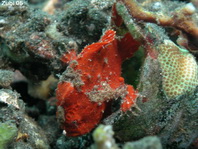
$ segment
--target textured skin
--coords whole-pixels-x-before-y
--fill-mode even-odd
[[[103,117],[105,112],[108,108],[108,101],[121,97],[123,100],[121,107],[121,111],[125,111],[129,110],[134,103],[137,97],[137,93],[132,86],[126,85],[124,84],[124,80],[121,76],[121,65],[124,60],[132,56],[134,52],[138,49],[139,45],[140,44],[133,40],[130,34],[126,34],[124,38],[119,42],[115,37],[115,32],[112,30],[108,30],[102,38],[98,42],[88,46],[84,48],[82,52],[76,57],[74,55],[74,50],[64,56],[62,60],[66,62],[70,61],[69,65],[67,69],[63,74],[57,88],[57,93],[58,105],[64,111],[59,114],[59,117],[62,117],[62,125],[63,129],[65,129],[68,136],[77,136],[85,134],[91,131],[100,121]],[[131,43],[124,46],[123,47],[123,43]]]

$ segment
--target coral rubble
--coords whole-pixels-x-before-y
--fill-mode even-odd
[[[198,4],[197,0],[101,0],[14,0],[0,2],[0,148],[61,149],[82,149],[86,148],[95,149],[107,149],[154,148],[158,149],[165,148],[198,148],[198,120],[197,116],[198,110],[198,67],[197,63],[198,55],[198,15],[197,10]]]

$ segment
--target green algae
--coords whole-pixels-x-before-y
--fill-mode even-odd
[[[4,122],[6,123],[0,123],[0,149],[5,149],[7,147],[8,143],[10,143],[14,138],[15,137],[16,137],[18,130],[15,124],[13,124],[9,122]]]
[[[122,18],[124,21],[126,26],[131,34],[135,40],[141,40],[143,36],[139,31],[140,31],[140,28],[136,25],[134,21],[131,17],[131,16],[124,5],[124,4],[117,2],[116,4],[116,8],[118,12],[118,13]]]

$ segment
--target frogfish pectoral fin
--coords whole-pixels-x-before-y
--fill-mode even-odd
[[[128,85],[127,86],[127,92],[128,92],[124,99],[122,100],[124,100],[122,104],[121,105],[121,111],[125,112],[129,110],[130,110],[130,109],[134,104],[135,106],[136,99],[138,96],[138,92],[132,87],[134,86]]]

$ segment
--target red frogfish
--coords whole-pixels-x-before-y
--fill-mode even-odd
[[[133,39],[129,33],[125,34],[125,35],[121,40],[115,39],[116,35],[115,31],[111,30],[107,30],[105,33],[97,43],[94,43],[85,47],[80,54],[76,55],[75,51],[73,50],[63,56],[61,60],[69,64],[66,70],[62,75],[56,91],[56,96],[58,100],[57,104],[58,108],[57,114],[60,121],[62,127],[66,132],[66,136],[79,136],[87,133],[97,126],[104,116],[106,110],[108,110],[110,101],[114,99],[118,99],[120,97],[122,100],[120,109],[124,112],[128,110],[133,106],[138,95],[137,91],[130,85],[126,85],[123,78],[121,76],[121,65],[123,61],[132,56],[134,52],[138,49],[139,43]]]

